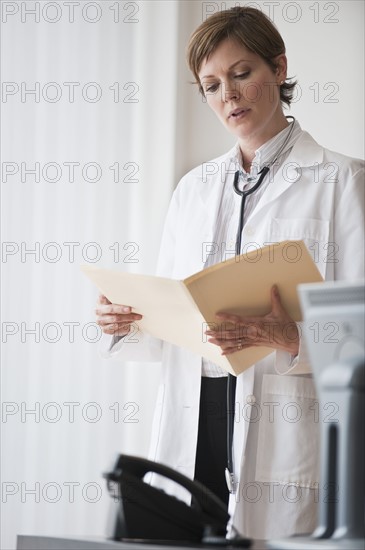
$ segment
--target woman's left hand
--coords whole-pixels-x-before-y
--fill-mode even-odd
[[[299,348],[299,332],[296,324],[283,307],[281,303],[280,295],[276,285],[271,288],[271,312],[264,316],[252,317],[245,317],[224,313],[219,313],[216,315],[219,320],[228,322],[222,324],[220,330],[207,330],[206,333],[210,337],[208,341],[221,347],[222,351],[222,355],[228,355],[252,346],[264,346],[287,351],[293,355],[297,355]]]

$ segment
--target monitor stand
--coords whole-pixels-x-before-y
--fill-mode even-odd
[[[365,359],[363,355],[335,363],[325,368],[316,376],[320,410],[323,411],[326,403],[336,403],[339,412],[333,420],[326,422],[321,417],[321,453],[320,457],[321,485],[325,492],[319,494],[320,498],[318,527],[311,536],[295,536],[288,539],[267,541],[268,548],[280,550],[365,550],[364,530],[365,456],[364,448],[365,390]]]

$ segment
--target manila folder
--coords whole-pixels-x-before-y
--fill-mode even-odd
[[[274,351],[272,347],[254,346],[238,351],[228,356],[222,356],[220,348],[209,342],[205,332],[210,326],[218,329],[223,325],[227,325],[227,321],[222,322],[215,316],[219,311],[242,316],[260,316],[268,314],[271,310],[270,291],[273,284],[277,284],[283,306],[294,321],[301,321],[301,313],[296,288],[298,284],[314,282],[319,282],[323,280],[303,241],[286,241],[278,243],[272,243],[262,248],[257,248],[247,253],[209,267],[181,281],[180,280],[122,272],[89,265],[81,266],[82,271],[93,281],[100,291],[113,303],[131,306],[133,311],[144,316],[141,320],[133,324],[135,331],[133,338],[129,338],[125,345],[137,345],[139,330],[152,336],[185,348],[213,362],[232,374],[238,375],[256,362]]]

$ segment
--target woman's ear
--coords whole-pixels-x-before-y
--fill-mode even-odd
[[[280,55],[273,59],[276,66],[276,69],[275,74],[279,85],[281,82],[286,80],[287,76],[287,58],[285,54],[280,54]]]

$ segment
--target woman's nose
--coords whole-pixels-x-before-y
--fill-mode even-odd
[[[240,92],[239,87],[236,82],[226,82],[228,83],[223,83],[222,88],[222,100],[227,102],[230,101],[235,100],[239,100],[240,98]]]

